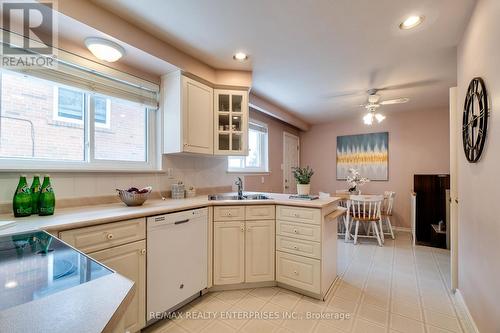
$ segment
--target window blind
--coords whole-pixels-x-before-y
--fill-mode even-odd
[[[267,126],[266,126],[251,122],[249,122],[249,129],[263,133],[267,133],[268,131],[268,130]]]
[[[144,80],[144,84],[136,77],[130,75],[132,80],[128,81],[123,72],[120,79],[112,76],[107,73],[103,73],[93,69],[84,67],[78,64],[69,62],[68,60],[57,59],[57,66],[51,67],[10,67],[8,70],[43,79],[74,87],[84,90],[123,99],[142,104],[153,109],[158,109],[159,86],[148,81]],[[26,54],[31,54],[27,50]]]

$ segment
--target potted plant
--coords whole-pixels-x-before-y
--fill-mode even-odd
[[[370,181],[370,180],[364,177],[361,177],[359,171],[353,168],[349,168],[349,176],[347,176],[347,182],[349,186],[349,193],[354,194],[359,194],[359,187]]]
[[[308,166],[304,167],[306,168],[296,167],[292,168],[293,174],[295,179],[297,183],[297,191],[298,195],[309,195],[310,193],[310,182],[311,178],[314,173],[314,171]]]

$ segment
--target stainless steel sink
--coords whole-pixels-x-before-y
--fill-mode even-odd
[[[270,197],[264,194],[258,193],[244,193],[241,197],[236,194],[216,194],[208,195],[208,200],[222,201],[225,200],[267,200],[271,199]]]

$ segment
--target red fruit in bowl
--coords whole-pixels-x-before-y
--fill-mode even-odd
[[[128,189],[127,192],[131,193],[135,192],[135,193],[139,192],[139,189],[135,187],[132,187]]]

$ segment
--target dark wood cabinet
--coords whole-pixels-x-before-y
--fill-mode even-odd
[[[446,192],[450,187],[450,176],[446,174],[434,175],[414,175],[414,191],[416,194],[416,244],[430,245],[432,240],[432,224],[437,224],[441,221],[446,221],[446,205],[448,204],[446,201]]]

